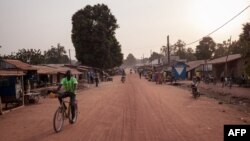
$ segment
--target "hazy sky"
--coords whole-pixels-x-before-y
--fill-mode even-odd
[[[173,44],[179,39],[183,40],[186,44],[192,42],[206,35],[226,22],[250,4],[250,0],[0,0],[0,44],[3,48],[0,48],[0,55],[9,54],[23,48],[29,49],[32,48],[40,49],[43,51],[49,49],[52,45],[55,46],[60,42],[67,50],[71,48],[71,56],[75,56],[74,48],[71,39],[71,28],[72,30],[71,18],[74,13],[87,5],[94,5],[98,3],[105,3],[111,10],[112,14],[116,17],[119,27],[116,32],[116,36],[122,47],[124,58],[131,52],[136,58],[149,57],[151,51],[160,52],[160,48],[166,44],[166,36],[170,35],[170,43]],[[220,30],[211,35],[215,42],[219,43],[231,37],[236,40],[242,31],[242,25],[250,21],[250,7],[247,10]],[[198,43],[188,46],[195,49]]]

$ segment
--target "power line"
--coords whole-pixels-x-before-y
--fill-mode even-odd
[[[186,44],[187,45],[185,46],[190,45],[202,40],[203,38],[204,37],[210,36],[212,34],[220,29],[233,20],[241,14],[250,7],[250,5],[249,5],[240,12],[228,21],[221,26],[209,33],[208,35],[204,36],[203,37],[197,40],[190,43]]]

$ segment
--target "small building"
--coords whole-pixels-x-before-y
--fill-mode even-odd
[[[32,66],[32,65],[25,63],[19,60],[9,59],[3,59],[1,60],[0,61],[0,69],[8,71],[22,71],[24,74],[23,78],[24,88],[24,93],[26,93],[32,89],[34,89],[35,83],[37,83],[37,69],[33,67]]]
[[[172,76],[173,76],[175,80],[181,80],[179,79],[183,80],[186,79],[186,68],[187,66],[184,62],[179,61],[175,62],[172,66],[172,72],[171,70]]]
[[[77,67],[77,70],[81,72],[83,74],[79,77],[81,77],[80,80],[82,80],[86,82],[87,82],[88,78],[87,77],[88,70],[89,71],[93,68],[86,66],[81,65]]]
[[[41,65],[33,65],[33,67],[37,69],[37,75],[38,73],[37,80],[37,87],[41,87],[46,86],[53,85],[57,83],[57,69],[52,67]]]
[[[71,70],[72,75],[78,79],[79,81],[79,79],[82,74],[82,73],[77,70],[77,69],[72,67],[66,66],[63,64],[45,64],[45,66],[51,67],[55,69],[57,73],[56,82],[59,83],[60,83],[60,81],[64,76],[66,74],[67,70]]]
[[[23,93],[22,95],[23,89],[23,78],[24,74],[23,71],[13,70],[14,71],[6,70],[0,70],[0,114],[2,114],[3,108],[2,103],[5,103],[7,109],[7,104],[10,103],[17,103],[21,105],[23,105]]]
[[[193,61],[187,62],[187,78],[192,80],[194,76],[204,77],[211,73],[212,71],[212,65],[207,63],[207,61],[205,60],[195,60],[197,61]]]
[[[222,75],[226,76],[233,75],[235,77],[240,77],[244,70],[244,62],[240,54],[234,54],[232,55],[228,55],[228,57],[226,56],[214,59],[210,61],[208,61],[208,64],[211,64],[213,69],[213,73],[218,80]]]

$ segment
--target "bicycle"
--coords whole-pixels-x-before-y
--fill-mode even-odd
[[[73,120],[72,118],[71,107],[71,103],[68,101],[64,100],[64,99],[63,97],[62,102],[58,108],[57,109],[54,115],[53,122],[53,127],[56,133],[60,132],[62,130],[64,121],[67,117],[69,119],[69,123],[72,124],[76,122],[78,114],[78,110],[77,101],[75,101],[75,116]],[[53,92],[51,92],[50,97],[58,97],[58,95]],[[65,103],[68,103],[68,107],[67,107]]]
[[[125,81],[125,76],[122,76],[121,79],[122,83],[126,82]]]

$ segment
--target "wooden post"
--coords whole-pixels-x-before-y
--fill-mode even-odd
[[[72,65],[71,57],[70,48],[69,50],[69,54],[70,64]]]
[[[24,107],[24,81],[23,76],[21,76],[21,80],[22,94],[22,104]]]
[[[225,72],[224,75],[225,73],[224,77],[228,77],[228,62],[227,64],[228,57],[230,53],[231,41],[231,37],[230,35],[230,40],[229,38],[227,45],[228,43],[228,50],[226,58],[225,67]]]
[[[0,115],[4,114],[2,112],[2,106],[1,95],[0,98]]]
[[[168,55],[168,64],[170,67],[170,52],[169,39],[169,34],[167,37],[167,43]]]

